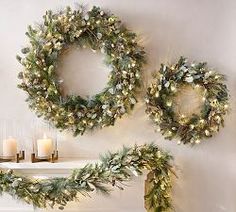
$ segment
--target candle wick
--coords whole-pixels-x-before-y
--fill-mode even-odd
[[[43,138],[46,139],[47,139],[47,137],[46,133],[44,133]]]

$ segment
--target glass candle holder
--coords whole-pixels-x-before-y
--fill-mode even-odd
[[[1,150],[0,154],[1,162],[5,162],[9,161],[16,160],[16,162],[20,162],[19,161],[24,159],[24,152],[20,150],[23,150],[21,141],[22,141],[21,133],[21,129],[20,129],[22,125],[17,122],[19,121],[13,120],[2,120],[0,123],[0,142]]]
[[[47,124],[42,122],[36,121],[34,124],[34,129],[33,148],[33,153],[35,154],[34,158],[35,157],[39,159],[45,159],[52,158],[55,153],[57,153],[57,134],[54,128],[49,124]]]

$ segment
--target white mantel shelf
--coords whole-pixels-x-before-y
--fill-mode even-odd
[[[86,164],[91,163],[99,163],[99,160],[93,159],[88,159],[80,158],[82,159],[76,158],[58,158],[60,159],[56,162],[55,163],[45,162],[32,163],[28,161],[23,161],[19,163],[12,162],[8,162],[0,163],[0,169],[4,169],[21,170],[69,170],[73,169],[80,168],[84,167]]]

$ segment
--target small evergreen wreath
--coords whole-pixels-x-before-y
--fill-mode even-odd
[[[178,63],[170,67],[162,64],[159,72],[155,77],[155,82],[147,89],[146,104],[147,107],[146,112],[158,127],[156,131],[161,131],[162,135],[169,140],[176,138],[180,139],[177,143],[189,144],[187,143],[194,144],[199,143],[203,139],[211,137],[214,133],[218,132],[221,125],[224,126],[224,115],[228,112],[229,102],[229,96],[227,88],[224,83],[225,77],[222,75],[214,71],[207,68],[206,63],[192,63],[190,66],[185,58],[181,57],[178,62]],[[203,97],[204,102],[201,111],[199,115],[195,114],[189,117],[175,113],[173,99],[176,97],[178,90],[181,91],[181,87],[186,85],[190,86],[194,89],[203,89]]]
[[[22,50],[24,57],[17,56],[17,58],[24,67],[24,71],[19,74],[19,78],[23,80],[18,87],[28,92],[28,100],[30,108],[34,110],[38,116],[42,116],[51,122],[58,128],[62,130],[67,129],[71,129],[75,135],[82,134],[88,129],[113,125],[116,119],[131,110],[136,102],[135,93],[140,83],[141,68],[144,63],[145,52],[137,43],[136,34],[125,28],[117,17],[112,14],[106,13],[98,7],[94,7],[89,11],[85,12],[81,9],[73,11],[69,6],[66,10],[58,13],[53,13],[47,10],[43,24],[33,28],[30,25],[26,34],[29,37],[30,45]],[[57,65],[58,56],[67,48],[74,44],[82,47],[86,46],[94,50],[99,50],[105,54],[105,60],[107,64],[112,69],[107,87],[100,93],[88,99],[84,99],[79,96],[71,96],[62,97],[61,92],[60,83],[57,78],[55,72]]]

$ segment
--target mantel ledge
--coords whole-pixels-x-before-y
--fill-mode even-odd
[[[58,158],[60,159],[56,162],[55,163],[45,162],[32,163],[29,161],[25,161],[18,163],[12,162],[8,162],[0,163],[0,169],[4,169],[21,170],[39,170],[37,171],[44,170],[70,170],[78,168],[83,168],[86,164],[91,163],[98,163],[101,161],[97,159],[81,158]]]

